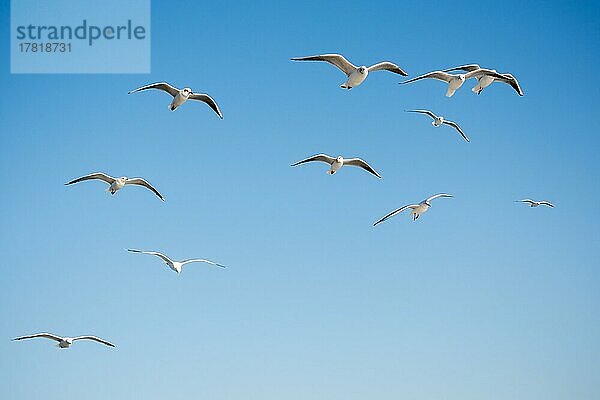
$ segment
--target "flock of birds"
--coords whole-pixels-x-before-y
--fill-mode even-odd
[[[434,71],[399,83],[405,84],[424,79],[435,79],[448,83],[446,96],[450,97],[468,80],[472,78],[477,80],[477,85],[471,89],[474,93],[479,94],[494,82],[509,84],[521,97],[523,93],[516,78],[508,73],[499,73],[495,70],[483,68],[476,64],[469,64],[444,70]],[[384,70],[404,76],[409,76],[402,68],[388,61],[380,62],[369,67],[363,66],[357,67],[340,54],[326,54],[304,57],[292,58],[293,61],[322,61],[337,66],[348,78],[340,87],[348,90],[362,84],[371,72]],[[130,91],[129,94],[156,88],[167,93],[173,98],[168,107],[173,112],[188,100],[194,100],[204,102],[223,120],[223,115],[218,105],[210,95],[202,93],[195,93],[189,88],[179,89],[165,82],[158,82]],[[66,186],[89,180],[100,180],[109,185],[107,191],[114,194],[128,185],[142,186],[153,192],[160,200],[165,201],[161,193],[144,178],[113,177],[101,172],[95,172],[67,182]],[[328,174],[333,175],[345,165],[359,167],[381,179],[381,175],[365,161],[360,158],[333,157],[325,154],[318,154],[293,163],[292,167],[311,162],[323,162],[329,165]],[[410,208],[414,222],[431,207],[431,201],[438,198],[452,198],[452,194],[440,193],[431,196],[416,204],[408,204],[389,213],[374,223],[374,227]],[[17,341],[36,338],[44,338],[56,341],[59,348],[69,348],[76,340],[90,340],[112,347],[116,347],[112,343],[95,336],[62,337],[51,333],[39,333],[15,338]],[[172,270],[180,274],[184,265],[192,263],[205,263],[218,267],[227,268],[223,265],[206,259],[189,259],[176,262],[161,252],[128,249],[129,252],[150,255],[158,257]],[[406,112],[425,114],[432,118],[432,125],[436,127],[447,125],[455,129],[466,142],[470,141],[458,124],[425,109],[414,109]],[[527,198],[515,201],[528,204],[532,207],[544,206],[555,207],[549,201],[538,201]],[[449,72],[461,71],[464,73],[454,74]]]

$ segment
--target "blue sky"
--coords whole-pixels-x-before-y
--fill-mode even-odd
[[[600,86],[594,79],[599,61],[599,3],[560,4],[556,2],[446,2],[317,2],[232,4],[152,2],[152,74],[131,75],[11,75],[9,60],[9,5],[0,5],[2,68],[0,175],[4,188],[0,249],[3,256],[3,278],[0,282],[0,397],[14,399],[199,398],[224,399],[526,399],[595,399],[600,389],[599,241],[599,140],[596,110]],[[350,92],[339,88],[345,77],[331,65],[293,62],[288,58],[337,51],[359,65],[392,60],[413,76],[436,69],[474,62],[516,75],[526,95],[521,98],[507,85],[494,84],[478,96],[470,92],[472,81],[448,100],[443,83],[428,80],[400,87],[401,77],[380,71]],[[167,111],[168,95],[148,92],[127,96],[127,90],[161,80],[212,94],[224,112],[223,122],[204,104],[186,104],[174,113]],[[65,181],[95,171],[145,177],[167,197],[165,204],[143,189],[129,188],[111,197],[100,182],[64,187]],[[381,181],[354,167],[328,177],[322,164],[290,168],[289,164],[318,152],[364,157],[384,176]],[[43,340],[15,343],[12,337],[40,331],[69,335],[96,334],[117,344],[116,350],[85,342],[63,352]],[[178,277],[157,259],[125,252],[128,247],[160,250],[177,259],[204,257],[231,266],[225,270],[193,264]],[[436,200],[430,211],[414,223],[406,213],[373,228],[372,223],[391,210],[439,192],[453,193],[455,198]],[[468,144],[449,128],[434,129],[427,118],[402,112],[411,108],[428,108],[460,123],[472,141]],[[522,196],[551,200],[557,207],[532,209],[512,202]]]

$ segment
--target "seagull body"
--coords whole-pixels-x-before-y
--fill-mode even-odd
[[[500,78],[487,74],[477,77],[478,84],[472,88],[473,93],[479,94],[487,87],[496,81],[508,84],[521,96],[524,96],[520,86],[518,82],[514,76],[508,73],[499,74],[504,78]],[[461,70],[463,71],[470,72],[476,71],[481,69],[478,64],[469,64],[458,67],[444,70],[441,72],[449,72]],[[488,71],[497,72],[497,71],[492,69]]]
[[[428,115],[433,119],[432,124],[434,127],[438,127],[444,124],[448,125],[456,129],[467,142],[471,141],[470,140],[458,125],[454,121],[445,120],[443,116],[438,116],[429,110],[408,110],[407,112],[419,113]]]
[[[450,74],[444,71],[434,71],[400,83],[401,84],[407,84],[418,80],[430,78],[446,82],[448,84],[448,88],[446,94],[447,97],[451,97],[463,84],[467,80],[474,77],[479,79],[487,76],[498,79],[505,79],[505,77],[492,70],[482,69],[478,69],[462,74]]]
[[[207,94],[195,93],[189,88],[178,89],[165,82],[160,82],[141,87],[129,92],[129,94],[149,89],[156,89],[161,90],[171,95],[174,98],[168,107],[172,111],[176,110],[180,106],[188,100],[195,100],[204,102],[214,110],[221,119],[223,119],[222,114],[216,102]]]
[[[537,207],[541,205],[544,205],[550,207],[554,207],[554,205],[547,201],[537,201],[529,199],[523,199],[521,200],[517,200],[516,202],[528,203],[530,206],[531,207]]]
[[[57,347],[64,348],[68,348],[72,345],[74,341],[81,340],[92,340],[97,342],[111,347],[116,347],[111,343],[106,341],[95,336],[81,336],[72,338],[68,337],[62,337],[49,333],[40,333],[31,335],[24,336],[12,339],[16,341],[27,339],[38,338],[45,338],[53,340],[57,342]]]
[[[290,166],[295,166],[306,163],[316,161],[324,162],[330,165],[330,169],[326,172],[331,175],[334,174],[345,165],[356,166],[361,168],[369,172],[379,178],[382,176],[376,171],[367,163],[363,160],[359,158],[353,158],[345,159],[341,155],[336,158],[329,156],[325,154],[318,154],[313,156],[297,162]]]
[[[105,182],[109,184],[108,191],[113,195],[127,185],[136,185],[145,187],[150,190],[154,193],[164,202],[164,197],[151,185],[143,178],[129,178],[124,176],[116,178],[100,172],[94,173],[75,179],[65,184],[65,185],[69,185],[88,180],[100,180]]]
[[[374,226],[402,212],[407,209],[412,209],[413,221],[417,220],[421,214],[425,213],[431,206],[431,201],[439,197],[454,197],[450,194],[440,193],[442,194],[437,194],[430,197],[417,204],[412,204],[404,206],[398,209],[393,211],[374,223]]]
[[[340,86],[341,88],[350,89],[361,84],[367,77],[370,72],[381,70],[386,70],[404,76],[408,75],[405,71],[395,64],[386,61],[375,64],[369,67],[364,66],[357,67],[350,62],[343,56],[339,54],[325,54],[323,55],[317,55],[313,56],[292,58],[293,61],[323,61],[331,64],[335,66],[345,73],[348,78],[347,81]]]
[[[159,252],[151,251],[144,251],[133,249],[128,249],[128,251],[136,253],[152,255],[156,256],[162,259],[168,267],[174,271],[178,274],[180,274],[183,266],[190,263],[199,262],[207,263],[213,265],[223,268],[226,268],[226,266],[204,259],[190,259],[179,262],[171,259],[165,255]]]

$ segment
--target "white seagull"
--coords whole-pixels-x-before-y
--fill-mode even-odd
[[[339,54],[325,54],[323,55],[317,55],[313,56],[292,58],[293,61],[323,61],[331,64],[335,66],[345,73],[348,78],[346,82],[341,85],[341,88],[350,89],[361,84],[367,77],[370,72],[381,70],[386,70],[404,76],[408,75],[405,71],[395,64],[386,61],[375,64],[369,67],[363,66],[357,67],[350,62],[343,56]]]
[[[72,338],[68,337],[62,337],[49,333],[40,333],[31,335],[24,336],[12,339],[16,341],[27,339],[38,338],[45,338],[53,340],[58,342],[57,347],[64,348],[69,348],[75,341],[80,340],[91,340],[111,347],[115,347],[115,345],[109,342],[95,336],[80,336]]]
[[[223,268],[226,268],[226,266],[204,259],[190,259],[182,261],[181,262],[172,260],[168,257],[160,252],[150,251],[144,251],[133,249],[128,249],[128,251],[136,253],[147,254],[156,256],[160,258],[165,262],[167,266],[178,274],[180,274],[183,266],[190,263],[199,262],[207,263],[213,265]]]
[[[446,94],[447,97],[451,97],[463,84],[467,79],[474,78],[480,79],[485,76],[497,79],[505,79],[505,77],[492,70],[482,69],[476,69],[478,70],[471,71],[464,74],[453,75],[443,71],[434,71],[400,83],[401,84],[407,84],[419,80],[428,78],[435,79],[448,83],[448,88]]]
[[[478,84],[472,88],[473,93],[479,94],[487,87],[495,81],[502,82],[510,85],[520,96],[524,96],[522,90],[516,78],[512,74],[508,73],[502,73],[503,78],[499,78],[488,75],[484,75],[477,78]],[[462,70],[463,71],[470,72],[475,71],[481,69],[478,64],[470,64],[444,70],[441,72],[450,72]],[[496,70],[490,70],[496,72]]]
[[[406,110],[409,112],[425,114],[433,118],[432,124],[434,127],[438,127],[443,124],[448,125],[456,129],[467,142],[471,141],[462,130],[455,122],[444,119],[442,116],[438,116],[429,110]]]
[[[418,204],[413,204],[404,206],[388,214],[376,222],[375,221],[374,226],[398,214],[407,209],[412,209],[413,221],[419,218],[419,216],[427,211],[431,206],[430,202],[434,199],[441,197],[453,197],[451,194],[440,193],[432,196],[424,200]]]
[[[140,91],[150,89],[159,89],[171,95],[174,98],[168,107],[172,111],[176,110],[181,105],[188,100],[196,100],[204,102],[210,106],[222,120],[223,118],[222,114],[217,104],[208,94],[197,93],[193,93],[191,89],[189,88],[178,89],[165,82],[160,82],[151,84],[150,84],[128,92],[130,94]]]
[[[529,203],[530,207],[537,207],[541,205],[544,205],[550,207],[554,207],[554,205],[547,201],[537,201],[530,199],[526,198],[528,199],[516,200],[515,202]]]
[[[109,184],[107,191],[114,195],[117,191],[121,189],[127,185],[137,185],[142,186],[147,188],[153,192],[163,201],[166,201],[161,194],[151,185],[143,178],[130,178],[123,176],[124,177],[115,178],[101,172],[97,172],[78,178],[66,183],[65,185],[69,185],[88,180],[100,180],[105,182]]]
[[[359,158],[353,158],[345,159],[341,155],[336,158],[329,156],[325,154],[318,154],[313,156],[297,162],[290,166],[295,166],[309,162],[317,161],[324,162],[330,165],[330,169],[326,172],[331,175],[334,174],[345,165],[356,166],[361,168],[369,172],[379,178],[382,178],[380,174],[371,167],[368,163],[363,160]]]

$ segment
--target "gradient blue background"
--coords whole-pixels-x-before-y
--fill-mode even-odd
[[[0,397],[8,399],[361,399],[546,399],[597,399],[600,391],[599,150],[598,122],[599,2],[514,2],[317,2],[232,4],[152,2],[152,73],[148,75],[9,75],[9,5],[0,5],[2,72],[0,175],[3,187],[0,249],[3,269],[0,287]],[[326,64],[290,62],[290,57],[338,51],[359,65],[390,59],[412,75],[473,62],[517,75],[526,95],[521,98],[507,85],[495,84],[476,97],[470,90],[473,80],[448,100],[443,83],[428,80],[400,87],[400,76],[380,71],[352,91],[342,90],[343,74]],[[213,95],[223,110],[223,122],[205,105],[191,102],[171,114],[168,95],[152,91],[128,96],[126,91],[161,79]],[[99,181],[64,187],[65,181],[95,171],[145,177],[167,197],[165,204],[143,189],[131,187],[111,197]],[[288,164],[318,152],[363,157],[382,173],[383,181],[353,167],[329,177],[323,164],[291,168]],[[115,350],[87,342],[62,352],[47,341],[11,342],[11,338],[40,330],[66,335],[95,334],[118,344]],[[125,252],[128,247],[161,250],[177,259],[205,257],[231,266],[225,270],[192,264],[178,277],[155,258]],[[435,200],[432,209],[414,224],[407,213],[374,228],[371,223],[395,208],[445,190],[456,198]],[[426,107],[460,123],[473,141],[467,145],[451,128],[432,128],[428,119],[402,110]],[[524,196],[551,200],[557,207],[532,209],[512,202]]]

